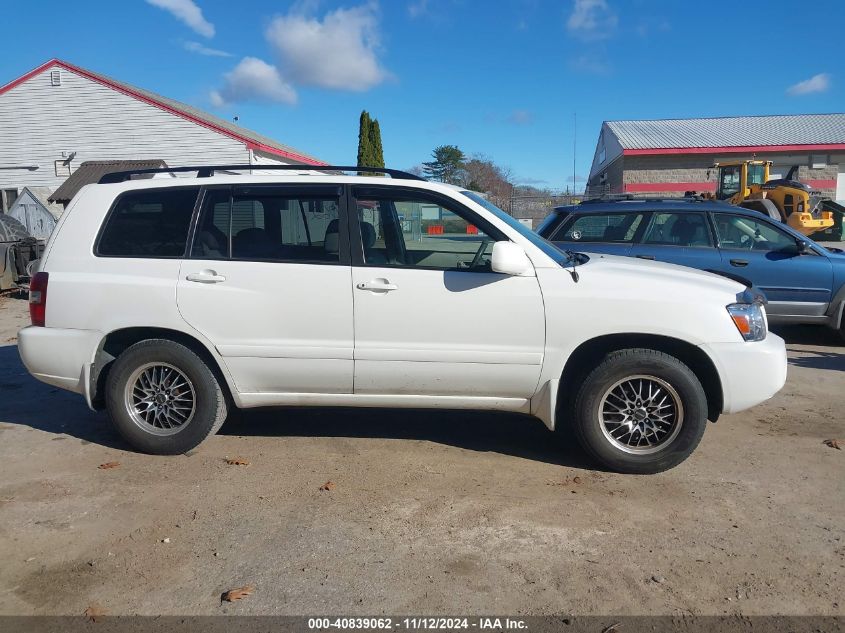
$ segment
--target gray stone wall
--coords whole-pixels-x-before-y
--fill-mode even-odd
[[[715,170],[708,179],[707,172],[716,160],[736,159],[740,160],[752,157],[741,155],[727,157],[723,155],[695,154],[682,155],[632,156],[626,156],[618,162],[623,164],[622,184],[651,183],[692,183],[715,182]],[[840,164],[845,163],[845,154],[825,155],[826,167],[812,168],[809,155],[797,156],[793,153],[757,154],[756,158],[782,164],[799,164],[798,178],[802,181],[828,180],[832,186],[818,188],[824,196],[835,197],[835,184]],[[682,196],[684,191],[651,191],[643,195]]]

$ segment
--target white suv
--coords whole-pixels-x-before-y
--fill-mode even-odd
[[[326,167],[335,174],[236,175],[237,167],[198,169],[197,177],[132,179],[138,172],[111,174],[79,191],[51,236],[30,291],[32,325],[19,333],[20,354],[29,372],[44,382],[82,394],[93,409],[105,407],[119,432],[138,450],[160,454],[183,454],[217,431],[231,409],[278,405],[500,410],[534,414],[551,429],[575,437],[603,466],[626,473],[654,473],[679,464],[696,448],[708,421],[770,399],[786,382],[786,355],[783,340],[767,332],[765,309],[750,291],[732,280],[682,267],[618,257],[561,252],[476,193],[384,169],[382,176],[340,175],[353,169]]]

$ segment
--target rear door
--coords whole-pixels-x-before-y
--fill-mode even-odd
[[[652,212],[646,223],[646,228],[639,242],[633,245],[630,255],[640,258],[677,264],[705,270],[719,268],[721,260],[706,213],[700,212],[671,211]]]
[[[798,240],[776,223],[764,218],[740,214],[714,213],[713,218],[719,242],[720,256],[720,269],[728,273],[745,277],[764,292],[769,301],[767,309],[770,314],[782,316],[823,316],[831,299],[831,288],[833,280],[832,266],[827,257],[814,251],[809,254],[799,254]]]
[[[185,320],[213,343],[231,371],[240,393],[352,393],[353,337],[351,276],[345,215],[342,211],[342,187],[328,185],[275,186],[253,185],[211,188],[205,191],[189,257],[183,261],[177,288],[178,307]]]
[[[634,240],[641,232],[644,214],[640,212],[598,212],[594,213],[571,214],[549,239],[558,246],[563,249],[619,255],[629,255]]]

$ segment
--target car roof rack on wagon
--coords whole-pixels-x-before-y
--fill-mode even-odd
[[[110,172],[103,175],[97,183],[102,184],[110,184],[123,182],[141,177],[159,174],[187,173],[196,172],[196,178],[206,178],[211,177],[220,172],[226,175],[237,175],[236,172],[257,170],[262,171],[291,171],[312,173],[316,171],[322,172],[318,175],[336,175],[341,172],[354,172],[364,174],[375,174],[389,176],[394,179],[425,181],[423,177],[404,171],[386,168],[350,166],[291,164],[262,165],[237,164],[235,165],[212,165],[148,168]]]

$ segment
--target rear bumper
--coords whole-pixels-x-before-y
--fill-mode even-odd
[[[28,326],[18,333],[18,347],[21,358],[28,371],[36,378],[48,384],[84,395],[88,398],[90,368],[103,335],[97,331]]]
[[[787,357],[784,340],[770,332],[764,341],[756,342],[716,343],[701,346],[714,362],[720,377],[723,391],[723,406],[722,413],[729,414],[744,410],[771,398],[784,386],[787,375]]]

